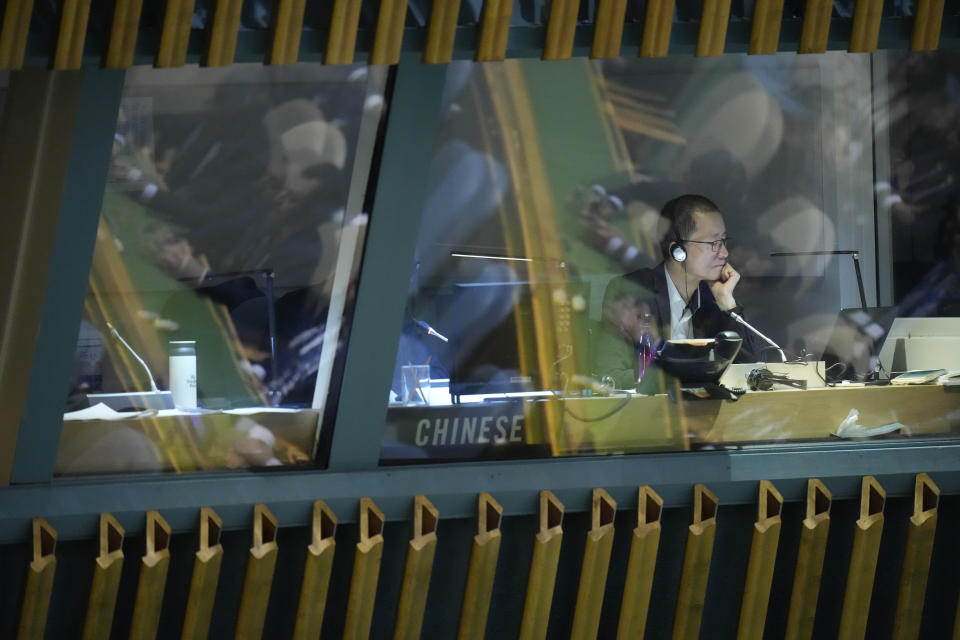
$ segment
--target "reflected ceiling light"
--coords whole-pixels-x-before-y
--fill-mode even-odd
[[[501,256],[489,254],[476,254],[470,253],[450,252],[451,257],[480,259],[499,260],[514,261],[531,262],[534,260],[530,258]]]

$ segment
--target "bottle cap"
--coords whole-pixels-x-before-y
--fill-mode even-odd
[[[169,356],[196,356],[196,340],[180,340],[178,341],[169,341]]]

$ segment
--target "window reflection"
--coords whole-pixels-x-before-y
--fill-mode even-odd
[[[271,67],[241,65],[227,69],[134,70],[130,72],[121,105],[99,227],[58,465],[58,473],[160,469],[186,470],[304,463],[312,460],[326,433],[321,427],[328,396],[336,393],[343,352],[343,330],[348,326],[366,219],[361,206],[383,99],[385,69],[372,67]]]
[[[960,398],[934,376],[924,385],[900,389],[909,369],[960,369],[960,320],[956,311],[958,210],[953,177],[956,101],[952,95],[957,55],[879,53],[872,56],[841,54],[557,62],[455,63],[449,69],[441,122],[390,397],[382,461],[608,453],[691,449],[828,440],[843,424],[879,428],[895,437],[950,433],[960,426]],[[677,202],[694,203],[679,213]]]
[[[944,315],[960,316],[957,277],[960,253],[957,247],[958,213],[960,206],[960,139],[957,128],[960,123],[960,60],[956,56],[936,53],[919,55],[890,54],[888,64],[890,126],[889,130],[890,180],[877,183],[878,195],[889,209],[892,229],[894,272],[893,281],[894,293],[904,314],[916,316]],[[920,112],[925,117],[909,117]]]

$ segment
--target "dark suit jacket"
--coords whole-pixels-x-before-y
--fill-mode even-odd
[[[664,266],[662,262],[655,267],[639,269],[611,281],[605,292],[603,305],[605,311],[617,301],[627,297],[637,304],[642,303],[647,306],[656,329],[656,333],[662,340],[669,337],[671,316],[668,290]],[[737,362],[755,362],[761,359],[762,351],[766,344],[750,330],[738,323],[720,310],[707,283],[701,282],[699,288],[699,307],[694,308],[692,320],[693,338],[712,338],[721,331],[730,330],[739,334],[744,341],[736,359]],[[697,305],[697,296],[695,292],[691,298],[691,305]]]

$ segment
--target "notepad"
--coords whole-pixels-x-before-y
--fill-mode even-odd
[[[952,370],[938,377],[937,383],[946,386],[960,386],[960,369]]]
[[[64,421],[96,420],[113,421],[133,419],[155,415],[156,411],[150,410],[135,412],[122,412],[114,410],[103,403],[98,403],[87,408],[71,412],[64,413]]]
[[[890,380],[891,385],[899,385],[922,384],[929,383],[937,379],[947,371],[943,369],[932,369],[930,370],[917,370],[905,372]]]

